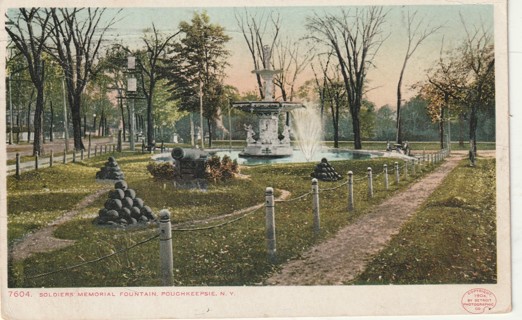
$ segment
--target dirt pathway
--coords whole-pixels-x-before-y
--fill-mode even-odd
[[[76,241],[72,240],[54,238],[53,233],[58,226],[68,221],[81,212],[81,210],[95,201],[111,189],[111,184],[103,187],[94,193],[87,196],[78,203],[73,209],[52,222],[48,225],[24,237],[21,241],[14,244],[10,251],[11,257],[14,261],[19,261],[27,258],[36,253],[47,252],[63,248],[72,244]]]
[[[10,251],[10,256],[13,261],[20,261],[25,259],[36,253],[48,252],[60,249],[74,244],[76,240],[58,239],[53,234],[58,226],[70,220],[81,212],[81,210],[92,203],[111,189],[112,185],[104,186],[104,187],[92,194],[86,197],[76,205],[73,209],[52,222],[48,225],[24,237],[21,241],[14,244]],[[190,227],[194,225],[212,222],[218,220],[225,218],[234,217],[260,208],[264,206],[264,202],[247,208],[234,211],[228,214],[222,215],[201,220],[196,220],[173,225],[173,227]],[[292,194],[288,191],[280,189],[281,193],[277,199],[282,200],[286,199]]]
[[[301,259],[291,261],[283,265],[281,270],[270,277],[265,283],[269,285],[342,285],[352,280],[364,270],[374,255],[384,248],[394,235],[398,233],[402,225],[418,210],[421,205],[440,184],[450,171],[454,169],[462,158],[459,154],[445,159],[447,160],[439,168],[411,186],[406,190],[401,192],[377,206],[369,213],[361,217],[352,224],[340,230],[335,237],[313,247],[302,255]]]

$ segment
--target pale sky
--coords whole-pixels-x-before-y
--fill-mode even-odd
[[[408,11],[418,11],[418,17],[422,17],[424,22],[432,26],[443,25],[444,27],[422,44],[409,62],[403,82],[403,95],[406,99],[411,97],[414,93],[409,87],[413,84],[424,79],[425,70],[430,67],[439,56],[442,41],[444,37],[444,48],[449,49],[459,45],[466,35],[458,14],[462,14],[468,25],[484,25],[493,32],[493,5],[432,5],[420,6],[385,6],[390,9],[385,28],[390,35],[381,48],[375,60],[375,67],[368,72],[369,88],[375,88],[368,93],[368,98],[379,107],[387,103],[391,105],[395,105],[396,87],[402,62],[406,48],[406,40],[405,18]],[[231,54],[229,61],[231,65],[227,72],[226,82],[237,87],[242,92],[256,89],[255,77],[251,72],[253,66],[247,46],[242,34],[239,30],[234,14],[235,11],[244,12],[244,8],[220,7],[218,8],[205,8],[213,23],[217,23],[223,26],[232,39],[229,43]],[[139,40],[143,29],[150,26],[153,21],[157,28],[163,31],[175,31],[180,21],[190,20],[195,9],[202,12],[202,8],[147,8],[125,9],[121,14],[122,18],[115,27],[114,31],[120,34],[125,41]],[[280,38],[299,39],[307,34],[304,20],[315,12],[320,15],[325,12],[334,13],[339,10],[339,6],[325,7],[249,7],[248,11],[254,15],[268,14],[271,10],[279,13],[282,21]],[[310,70],[302,74],[298,82],[304,82],[313,76]]]
[[[441,29],[422,44],[410,60],[403,81],[403,98],[408,99],[415,93],[409,88],[414,83],[424,80],[425,70],[431,66],[439,56],[442,40],[444,38],[444,49],[450,49],[459,45],[465,36],[459,13],[463,16],[469,26],[482,25],[493,32],[493,5],[467,5],[455,4],[451,5],[407,5],[385,6],[386,10],[390,9],[385,27],[390,36],[383,44],[374,61],[375,67],[368,72],[368,87],[373,89],[367,93],[367,98],[379,107],[385,104],[395,105],[396,87],[407,44],[405,20],[408,11],[418,11],[417,16],[422,18],[425,23],[432,26],[443,25]],[[255,76],[251,72],[253,66],[247,46],[234,15],[235,11],[244,12],[244,7],[208,7],[204,8],[184,7],[164,7],[162,8],[126,8],[120,13],[119,20],[110,31],[108,40],[116,38],[128,45],[141,44],[140,38],[145,28],[151,27],[153,22],[161,32],[176,32],[180,21],[188,21],[192,18],[193,12],[206,10],[212,22],[222,25],[232,38],[228,45],[231,55],[229,59],[230,66],[227,71],[226,83],[236,86],[241,92],[256,90]],[[308,34],[305,25],[305,18],[314,14],[334,13],[339,11],[340,6],[304,6],[280,7],[249,7],[248,12],[256,15],[267,14],[272,11],[278,12],[282,20],[280,38],[298,39]],[[301,83],[313,77],[310,67],[297,80]],[[109,9],[106,14],[111,17],[117,9]]]

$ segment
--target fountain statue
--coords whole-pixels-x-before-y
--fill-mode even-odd
[[[239,157],[263,157],[270,158],[287,157],[292,155],[293,151],[290,141],[290,136],[291,132],[290,125],[289,112],[295,109],[304,108],[304,104],[293,102],[281,102],[273,99],[273,76],[278,73],[282,73],[282,70],[271,70],[270,65],[270,47],[266,45],[263,49],[265,69],[252,71],[261,76],[264,82],[264,101],[258,101],[236,102],[232,103],[233,107],[243,111],[253,113],[258,116],[258,134],[257,139],[254,138],[255,134],[254,130],[251,125],[244,127],[247,133],[247,145]],[[279,125],[279,116],[282,112],[286,112],[287,118],[283,131],[280,136],[278,131]]]

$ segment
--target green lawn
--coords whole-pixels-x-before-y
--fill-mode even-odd
[[[443,183],[432,195],[411,221],[409,221],[393,239],[387,248],[376,256],[363,274],[358,277],[355,284],[401,284],[496,283],[496,238],[495,159],[479,159],[477,167],[469,167],[467,161],[462,161],[455,171],[446,178]]]
[[[239,221],[219,228],[190,232],[173,232],[175,285],[259,285],[267,275],[282,262],[296,257],[315,243],[331,236],[358,216],[366,213],[371,206],[381,202],[434,168],[430,166],[414,177],[402,178],[398,187],[391,183],[389,192],[384,191],[383,175],[378,176],[386,162],[390,168],[396,159],[378,159],[331,162],[343,176],[349,170],[354,171],[356,211],[348,213],[346,185],[334,191],[321,192],[321,234],[313,234],[310,196],[298,201],[276,204],[276,217],[278,249],[278,264],[272,265],[266,259],[264,209],[259,210]],[[96,263],[34,279],[28,277],[94,259],[126,247],[155,235],[157,231],[154,227],[137,230],[118,230],[93,226],[92,220],[106,199],[102,198],[87,207],[73,220],[59,227],[55,233],[58,237],[78,240],[73,246],[54,252],[35,255],[23,261],[11,264],[9,268],[9,285],[19,287],[160,286],[158,247],[157,240],[139,246],[127,252]],[[170,209],[174,223],[223,215],[238,209],[264,202],[264,189],[269,186],[290,191],[293,198],[310,191],[310,175],[316,163],[275,165],[242,168],[242,172],[248,178],[210,185],[206,192],[174,189],[171,185],[154,181],[145,169],[151,155],[125,154],[116,157],[125,174],[129,185],[156,213],[163,208]],[[101,187],[94,182],[94,174],[103,164],[105,157],[98,157],[81,164],[71,164],[40,170],[37,174],[23,173],[21,180],[8,177],[9,229],[13,228],[15,216],[25,217],[16,232],[9,231],[10,242],[74,206],[82,197]],[[52,195],[60,190],[63,202],[49,198],[46,202],[32,203],[31,190],[41,189],[45,186]],[[372,166],[376,177],[374,182],[375,198],[367,199],[366,168]],[[48,208],[44,221],[36,226],[32,225],[33,217],[39,217],[42,207]],[[341,184],[321,182],[319,188],[329,188]]]

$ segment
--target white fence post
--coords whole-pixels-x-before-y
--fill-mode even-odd
[[[16,168],[15,175],[18,179],[20,176],[20,154],[18,153],[16,153]]]
[[[268,259],[270,263],[276,263],[276,242],[275,219],[275,212],[273,188],[267,187],[265,191],[265,196],[266,200],[265,204],[266,218],[266,235],[267,247]]]
[[[312,179],[312,189],[313,201],[312,205],[313,213],[313,229],[315,233],[319,233],[320,231],[320,217],[319,196],[319,188],[318,181],[316,178]]]
[[[349,211],[353,211],[354,209],[354,201],[353,182],[353,173],[354,172],[350,171],[348,173],[348,209]]]
[[[368,180],[368,198],[372,198],[373,196],[373,185],[372,168],[370,167],[367,168]]]
[[[384,164],[384,176],[385,186],[385,190],[388,190],[389,186],[388,175],[388,169],[387,164]]]
[[[170,213],[167,209],[162,209],[159,214],[160,219],[159,224],[159,228],[160,234],[159,238],[160,242],[160,258],[161,266],[162,286],[173,286],[173,259],[172,236]]]
[[[399,185],[400,179],[399,165],[398,162],[393,163],[395,164],[395,179],[396,185]]]

